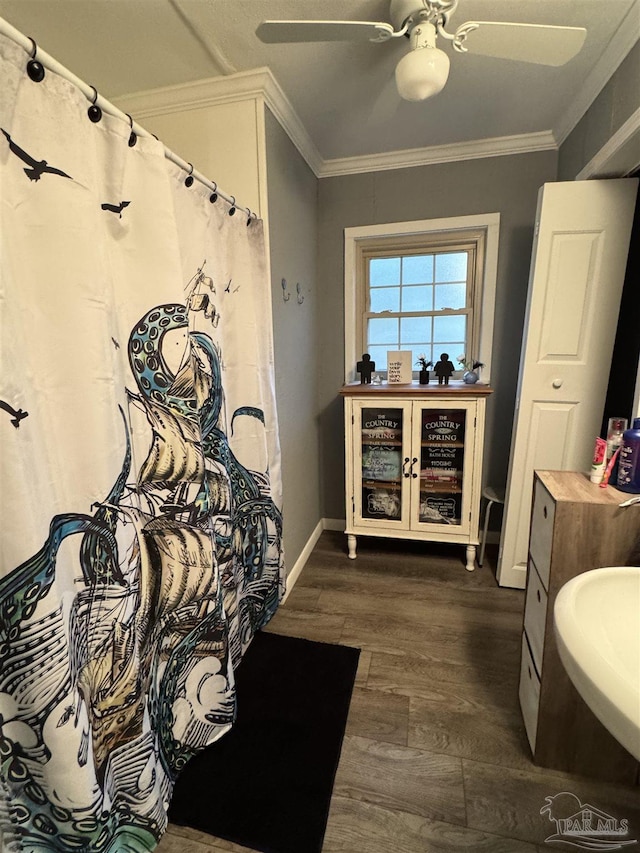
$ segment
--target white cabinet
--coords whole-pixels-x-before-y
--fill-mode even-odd
[[[466,545],[466,568],[473,571],[478,538],[485,409],[486,398],[491,392],[489,386],[455,383],[444,386],[350,384],[341,389],[345,404],[346,504],[349,557],[355,559],[357,535],[362,535],[457,543]]]
[[[609,733],[596,718],[575,690],[559,658],[554,634],[553,609],[558,591],[566,582],[579,573],[604,566],[637,564],[637,550],[640,546],[640,506],[619,507],[627,496],[613,488],[601,489],[581,473],[562,471],[536,471],[534,477],[519,691],[520,705],[535,764],[594,777],[604,780],[632,784],[637,780],[638,763]]]

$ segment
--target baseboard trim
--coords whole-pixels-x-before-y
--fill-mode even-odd
[[[345,529],[345,520],[322,518],[315,527],[298,558],[287,575],[286,586],[286,591],[281,603],[286,603],[288,597],[293,589],[317,542],[323,530],[335,530],[340,531]]]
[[[281,603],[285,603],[289,595],[294,587],[323,531],[328,530],[341,532],[345,530],[346,524],[346,519],[322,518],[317,524],[303,548],[301,553],[291,569],[287,574],[286,591]],[[500,534],[496,531],[488,531],[487,536],[487,543],[492,544],[497,544],[500,540]]]
[[[322,521],[323,526],[323,530],[344,531],[346,527],[346,519],[339,519],[323,518]]]

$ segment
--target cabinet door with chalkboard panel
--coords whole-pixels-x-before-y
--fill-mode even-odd
[[[353,431],[354,439],[358,446],[354,448],[354,458],[360,460],[356,470],[357,484],[354,495],[355,511],[362,521],[393,526],[402,524],[408,513],[408,493],[404,485],[406,462],[406,446],[411,436],[411,407],[404,404],[393,406],[383,406],[356,403],[354,413],[357,422]]]
[[[474,404],[439,405],[431,403],[427,405],[416,404],[413,418],[414,446],[419,448],[419,477],[413,485],[412,516],[417,525],[443,525],[461,531],[469,527],[469,490],[465,485],[469,437],[473,438],[475,413]]]

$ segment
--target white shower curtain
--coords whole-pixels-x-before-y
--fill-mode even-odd
[[[105,113],[97,124],[88,118],[89,101],[68,81],[49,71],[39,84],[26,76],[27,52],[0,35],[0,395],[2,560],[0,575],[0,844],[2,851],[151,851],[164,830],[173,781],[191,755],[229,730],[235,716],[234,670],[255,631],[270,619],[283,592],[279,447],[274,402],[270,304],[261,223],[210,199],[210,191],[199,182],[185,186],[186,173],[165,158],[162,143],[149,137],[130,142],[130,125]]]

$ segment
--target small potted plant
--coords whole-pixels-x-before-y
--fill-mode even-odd
[[[419,377],[419,384],[424,385],[429,384],[429,368],[432,367],[432,361],[427,360],[425,354],[420,354],[416,363],[416,364],[420,366]]]
[[[485,365],[478,361],[467,359],[464,354],[458,357],[457,360],[464,372],[462,377],[464,382],[467,384],[475,384],[479,379],[479,370]]]

